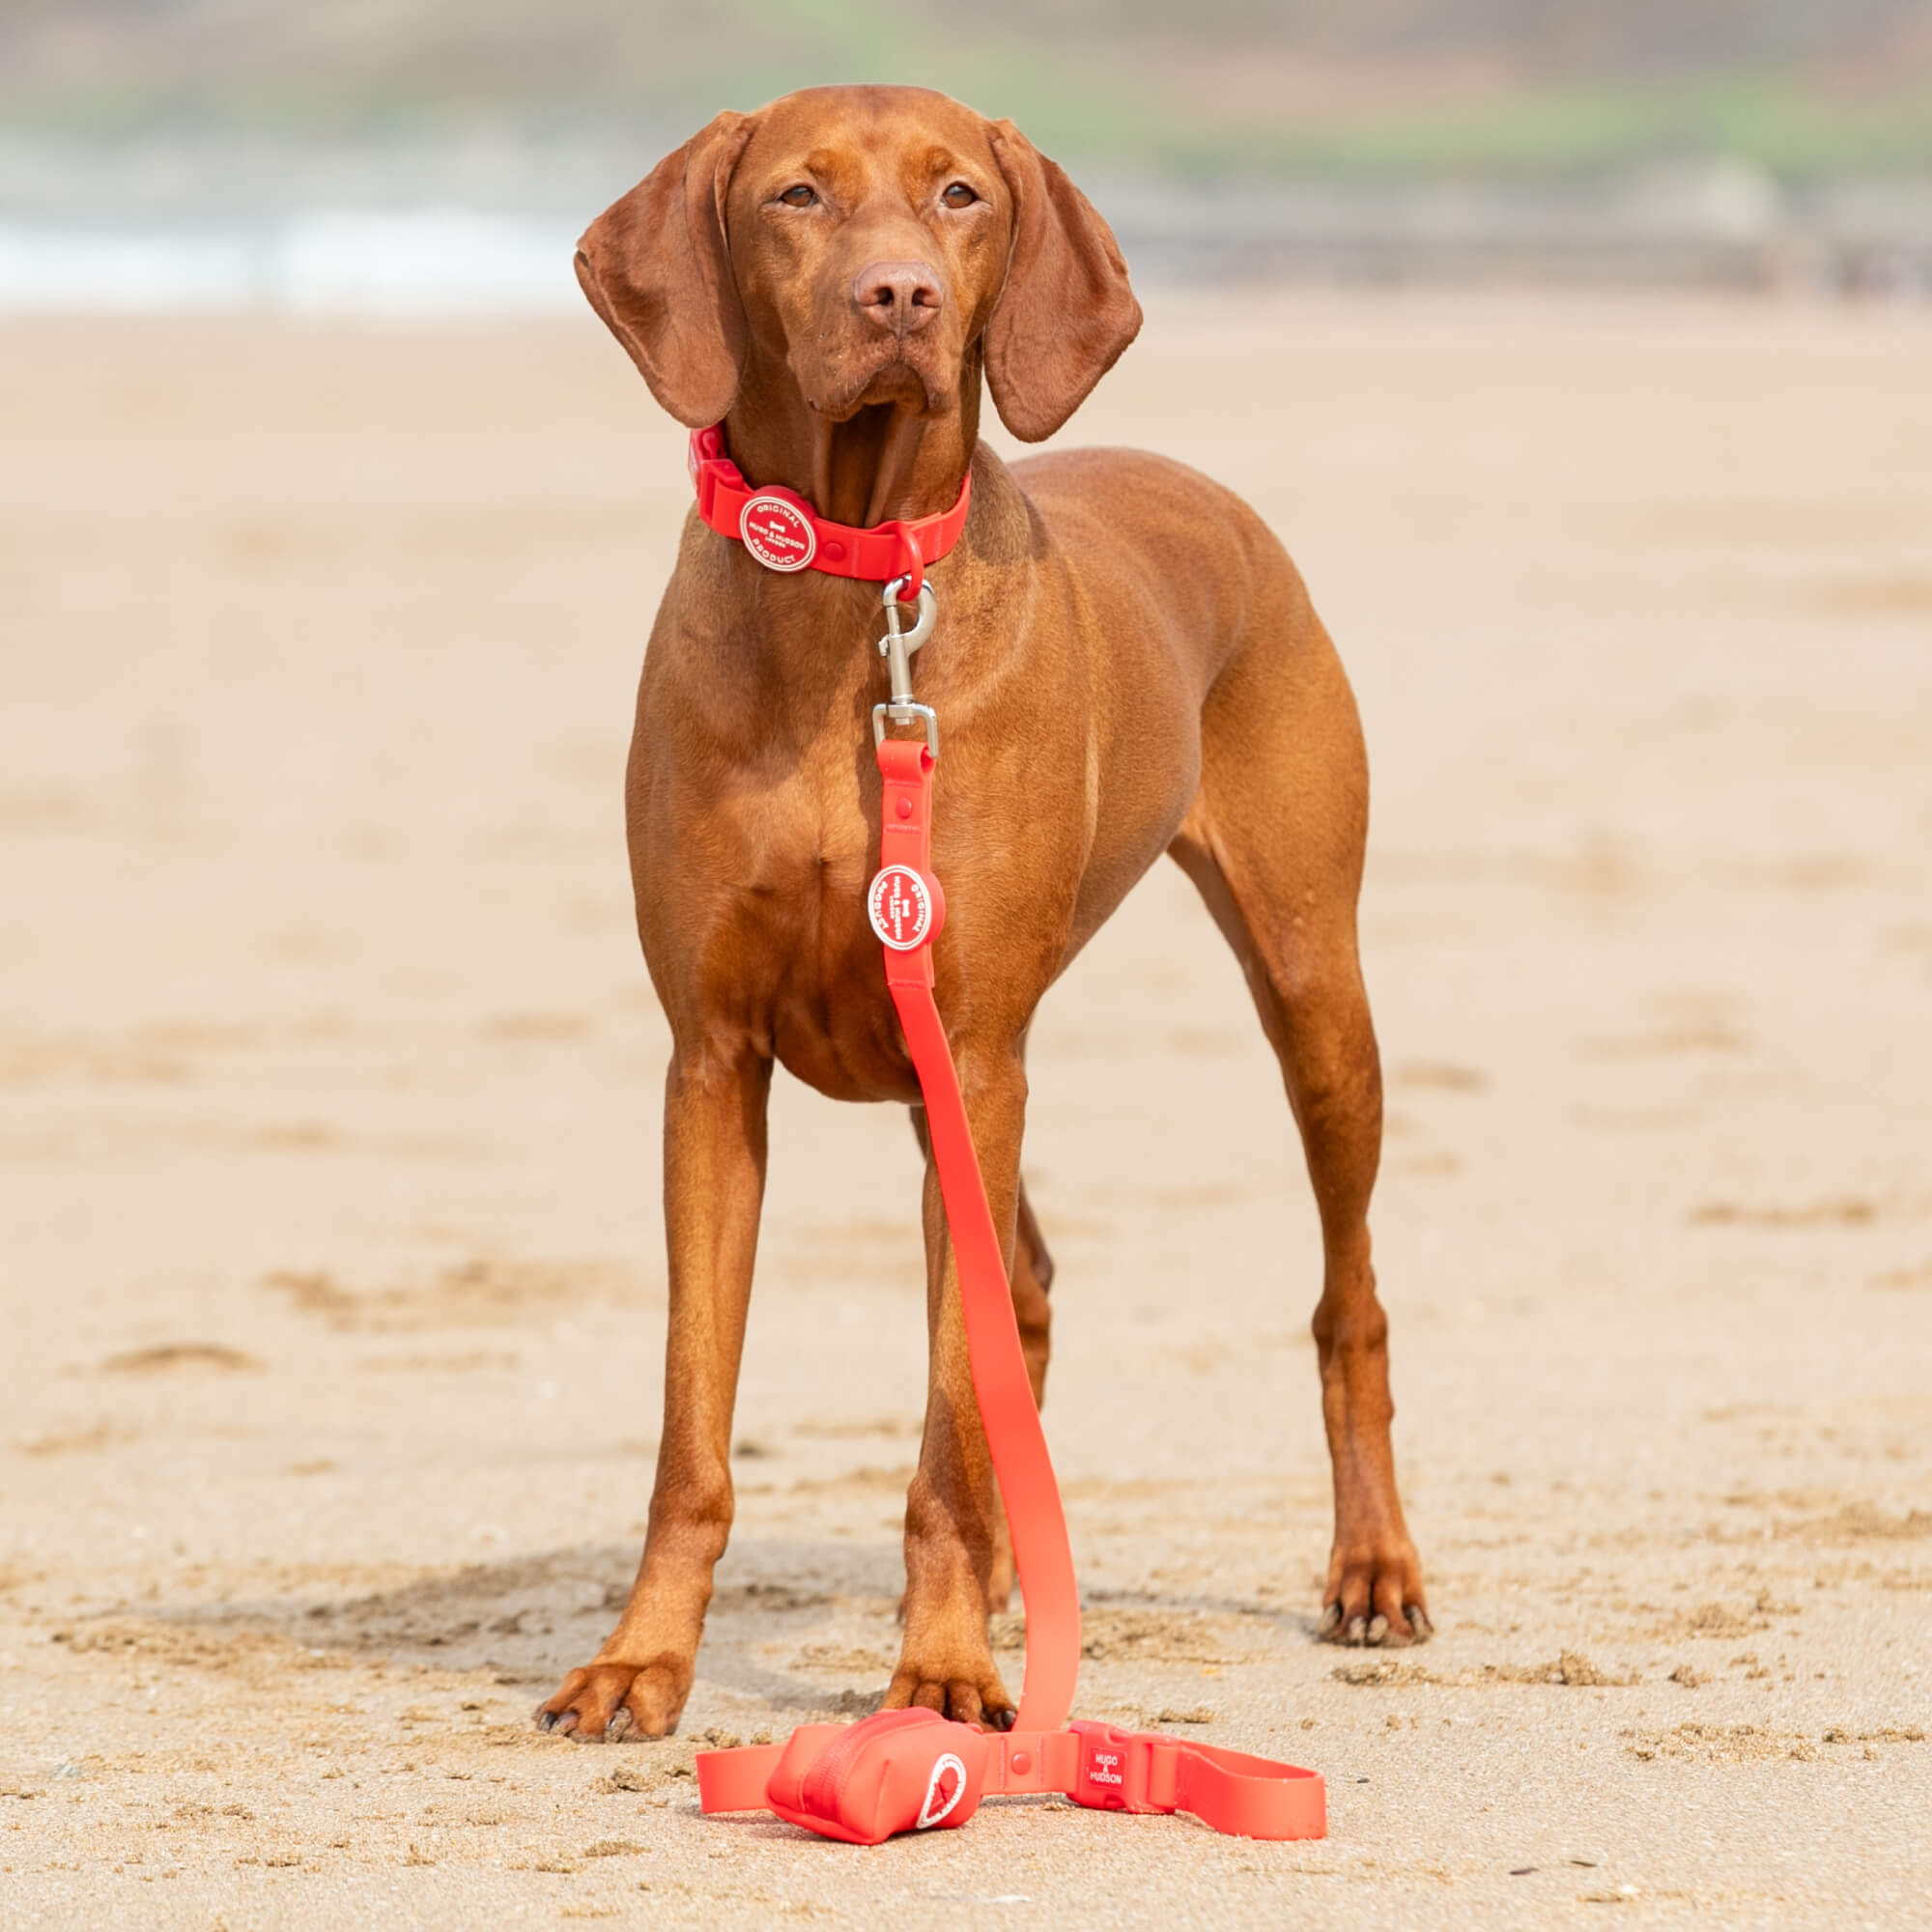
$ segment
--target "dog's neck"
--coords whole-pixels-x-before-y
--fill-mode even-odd
[[[863,407],[845,421],[834,422],[808,406],[788,369],[749,368],[725,420],[725,448],[751,486],[783,485],[808,499],[821,517],[859,526],[941,513],[956,502],[976,446],[980,386],[980,358],[976,348],[963,374],[959,398],[944,414],[928,414],[914,395]]]

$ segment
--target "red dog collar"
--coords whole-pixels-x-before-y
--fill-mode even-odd
[[[915,520],[892,520],[870,527],[845,526],[821,517],[806,499],[781,485],[752,489],[725,451],[722,424],[691,433],[689,463],[699,513],[710,528],[744,545],[751,554],[768,568],[785,574],[809,568],[831,575],[881,582],[907,577],[906,602],[918,598],[924,567],[945,557],[955,545],[967,517],[971,489],[970,470],[953,506],[942,513]]]

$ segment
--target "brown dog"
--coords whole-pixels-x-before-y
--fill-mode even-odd
[[[972,508],[958,548],[933,570],[940,625],[917,662],[918,693],[944,720],[933,860],[951,913],[936,952],[938,988],[1038,1396],[1047,1365],[1051,1265],[1019,1180],[1028,1027],[1039,998],[1163,850],[1187,870],[1241,961],[1300,1129],[1324,1233],[1325,1285],[1314,1318],[1337,1519],[1320,1634],[1373,1644],[1426,1636],[1425,1594],[1393,1476],[1385,1318],[1376,1294],[1366,1216],[1379,1153],[1382,1092],[1354,930],[1368,799],[1364,752],[1350,686],[1292,562],[1251,509],[1175,463],[1124,450],[1057,453],[1009,469],[977,440],[982,369],[1007,427],[1028,441],[1056,432],[1136,334],[1141,317],[1111,232],[1065,176],[1014,129],[922,89],[832,87],[714,121],[590,226],[577,258],[583,288],[665,408],[689,427],[724,421],[728,450],[753,485],[785,484],[832,519],[862,525],[951,507],[971,466]],[[774,1059],[830,1096],[912,1105],[920,1098],[864,905],[880,836],[868,714],[884,692],[878,586],[808,572],[779,576],[692,516],[647,647],[627,780],[628,836],[641,945],[673,1036],[663,1142],[670,1298],[664,1426],[644,1552],[625,1612],[593,1662],[570,1673],[538,1719],[582,1737],[666,1734],[678,1722],[734,1506],[728,1450],[765,1168],[767,1096]],[[998,1497],[978,1418],[938,1185],[929,1162],[924,1192],[930,1389],[919,1465],[907,1494],[904,1646],[885,1702],[1009,1727],[1014,1708],[991,1660],[986,1617],[1011,1585]]]

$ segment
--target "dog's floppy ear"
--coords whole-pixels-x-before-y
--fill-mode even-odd
[[[1013,234],[1005,282],[985,328],[985,368],[996,406],[1009,430],[1023,441],[1043,440],[1062,426],[1137,334],[1142,319],[1114,234],[1061,167],[1043,156],[1008,120],[991,124],[990,139],[1013,204]]]
[[[576,257],[577,275],[593,307],[636,363],[662,408],[691,429],[707,427],[724,419],[737,389],[747,348],[747,324],[731,271],[725,237],[724,207],[731,175],[753,129],[752,117],[726,111],[661,162],[641,183],[599,216],[581,239]]]

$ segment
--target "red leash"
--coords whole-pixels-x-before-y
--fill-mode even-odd
[[[945,920],[944,898],[929,863],[937,721],[912,702],[907,655],[929,626],[932,591],[925,583],[922,625],[910,638],[899,635],[896,592],[910,602],[922,587],[901,577],[886,587],[894,698],[874,712],[882,793],[881,867],[868,891],[868,914],[885,950],[886,979],[920,1082],[958,1277],[974,1389],[1008,1514],[1026,1614],[1026,1668],[1014,1730],[1004,1734],[948,1720],[925,1709],[881,1712],[855,1724],[801,1726],[784,1745],[702,1752],[696,1763],[704,1812],[766,1809],[826,1836],[871,1844],[899,1832],[966,1824],[985,1795],[1059,1792],[1089,1807],[1139,1812],[1187,1811],[1220,1832],[1271,1840],[1324,1835],[1326,1796],[1321,1776],[1290,1765],[1161,1735],[1122,1732],[1100,1722],[1068,1724],[1081,1650],[1079,1601],[1065,1520],[1025,1364],[1000,1239],[992,1218],[952,1055],[934,998],[931,948]],[[919,715],[926,724],[925,741],[883,737],[884,718]]]
[[[875,748],[883,781],[881,866],[868,894],[868,907],[885,950],[885,975],[921,1085],[957,1271],[974,1388],[1008,1515],[1026,1610],[1026,1664],[1016,1732],[1058,1730],[1071,1710],[1081,1650],[1080,1609],[1069,1538],[1020,1342],[1001,1243],[987,1201],[955,1068],[933,995],[932,943],[944,922],[944,901],[930,866],[933,753],[924,742],[886,738]]]

